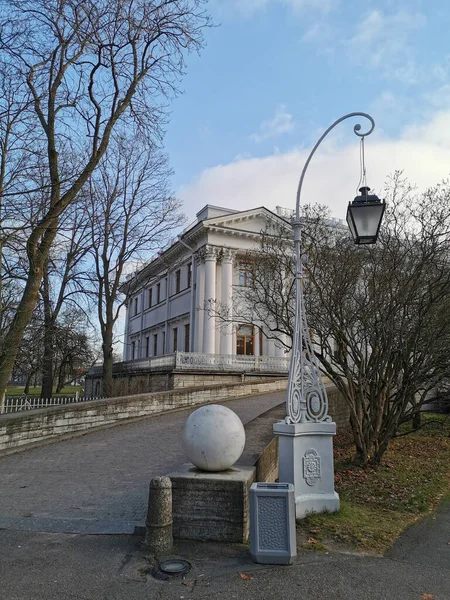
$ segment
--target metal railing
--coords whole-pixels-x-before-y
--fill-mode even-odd
[[[3,403],[0,404],[0,414],[10,413],[28,410],[51,407],[69,404],[80,403],[88,401],[103,399],[100,397],[80,396],[77,392],[74,396],[55,396],[51,398],[42,398],[38,396],[27,396],[23,395],[17,396],[5,396]]]

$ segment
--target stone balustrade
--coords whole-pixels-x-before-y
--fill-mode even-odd
[[[287,373],[289,365],[289,357],[231,355],[225,354],[211,354],[192,352],[178,352],[173,354],[144,358],[114,364],[114,372],[158,371],[163,370],[212,370],[242,372],[252,372],[250,371],[277,373]],[[89,375],[101,375],[103,366],[94,366],[89,370]]]

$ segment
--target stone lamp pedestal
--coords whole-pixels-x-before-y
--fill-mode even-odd
[[[279,440],[279,481],[285,483],[293,483],[295,491],[296,518],[302,518],[312,512],[318,513],[324,511],[335,512],[339,510],[339,497],[334,488],[333,437],[336,432],[336,424],[332,422],[305,422],[290,424],[281,421],[274,424],[273,429]]]

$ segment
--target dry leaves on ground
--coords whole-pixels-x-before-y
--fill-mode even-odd
[[[421,595],[422,600],[434,600],[434,596],[431,594],[425,593]]]
[[[253,576],[247,573],[239,572],[238,573],[239,577],[244,580],[252,580],[253,578]]]

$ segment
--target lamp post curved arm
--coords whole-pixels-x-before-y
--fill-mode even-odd
[[[296,204],[296,220],[299,220],[300,216],[300,200],[304,177],[311,160],[321,143],[334,128],[343,121],[355,117],[360,116],[366,118],[370,121],[371,125],[370,129],[366,132],[360,133],[361,129],[361,124],[355,124],[354,129],[355,134],[360,137],[364,137],[371,134],[375,127],[375,121],[369,114],[361,112],[352,112],[336,120],[323,134],[319,139],[308,156],[301,174],[297,191]]]
[[[371,126],[368,131],[361,133],[361,124],[354,125],[354,133],[361,138],[371,134],[375,126],[374,119],[368,114],[361,112],[352,112],[338,119],[326,130],[314,146],[307,159],[301,174],[297,191],[295,220],[293,224],[296,262],[295,289],[295,313],[293,342],[290,363],[286,405],[287,409],[286,423],[319,422],[332,421],[328,413],[328,398],[314,351],[308,326],[304,307],[303,288],[303,263],[301,255],[301,234],[300,209],[301,193],[305,174],[312,158],[322,141],[338,124],[347,119],[360,116],[369,119]]]

